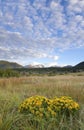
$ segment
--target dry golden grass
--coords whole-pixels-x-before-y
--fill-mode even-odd
[[[4,96],[4,92],[6,95],[7,93],[11,95],[11,94],[15,96],[15,94],[19,96],[23,99],[24,98],[29,97],[35,95],[43,95],[49,97],[59,96],[64,95],[70,96],[76,100],[77,101],[81,103],[84,103],[84,76],[70,75],[60,75],[56,76],[50,76],[52,77],[45,76],[41,77],[35,76],[28,77],[12,78],[6,78],[0,79],[0,90],[2,94],[2,91]]]
[[[84,74],[77,74],[79,75],[73,74],[68,74],[70,75],[66,75],[48,76],[33,76],[29,77],[11,78],[0,78],[0,130],[16,130],[14,129],[21,130],[60,130],[83,130],[84,128]],[[33,126],[32,126],[27,122],[26,124],[27,119],[19,114],[17,110],[18,110],[18,107],[22,101],[26,98],[35,95],[40,95],[45,96],[49,98],[51,98],[55,96],[63,96],[65,95],[70,96],[76,101],[80,104],[80,112],[79,116],[76,120],[76,124],[75,122],[73,126],[73,122],[74,121],[70,120],[69,125],[65,120],[65,123],[60,121],[58,128],[55,123],[52,129],[52,125],[50,123],[50,128],[45,127],[47,128],[43,128],[42,124],[38,129]],[[12,123],[14,122],[15,124]],[[41,128],[42,126],[42,129]]]

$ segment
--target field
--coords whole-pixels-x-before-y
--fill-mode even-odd
[[[48,76],[36,76],[12,78],[1,78],[0,81],[0,130],[84,130],[84,74],[65,74],[67,75]],[[18,108],[19,106],[24,100],[25,99],[35,95],[39,95],[44,96],[48,98],[52,98],[56,96],[58,97],[63,96],[69,96],[73,98],[73,100],[74,100],[79,103],[80,107],[79,113],[77,117],[74,117],[75,119],[74,123],[72,117],[70,117],[69,123],[63,116],[57,124],[53,121],[45,122],[41,122],[41,124],[37,125],[36,126],[36,122],[34,123],[33,123],[29,121],[29,117],[26,115],[21,114],[18,112]],[[56,121],[57,123],[57,120]]]

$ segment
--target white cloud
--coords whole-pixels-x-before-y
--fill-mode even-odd
[[[54,60],[58,60],[60,58],[58,56],[54,56],[53,58]]]
[[[29,58],[30,57],[45,58],[49,58],[54,60],[58,60],[59,58],[58,54],[53,55],[54,50],[58,50],[57,52],[61,51],[61,52],[65,50],[66,49],[73,48],[84,47],[84,18],[83,14],[84,10],[84,0],[65,0],[68,4],[64,7],[60,2],[60,0],[52,0],[46,7],[46,0],[36,0],[32,2],[27,0],[23,0],[13,1],[9,2],[11,1],[6,1],[0,2],[0,51],[4,53],[0,56],[0,58],[5,58],[6,56],[11,59],[11,57],[24,59],[25,57]],[[3,9],[2,7],[3,4]]]
[[[78,3],[80,1],[78,0],[70,0],[70,3],[73,5]]]
[[[59,58],[59,56],[55,55],[56,56],[50,55],[49,55],[46,57],[53,59],[54,60],[58,60]]]
[[[59,6],[57,2],[53,1],[52,0],[50,7],[52,8],[50,9],[55,9],[55,11],[58,7]]]
[[[42,63],[37,62],[34,62],[30,63],[30,65],[40,65]]]
[[[30,30],[34,27],[33,26],[31,19],[29,17],[25,16],[23,22],[25,30],[27,28],[29,30]]]
[[[58,63],[56,62],[50,62],[52,63],[47,63],[46,62],[45,67],[53,67],[58,66]]]

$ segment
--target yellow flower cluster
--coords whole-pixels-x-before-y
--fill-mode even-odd
[[[67,110],[69,112],[74,112],[78,110],[79,108],[79,107],[78,103],[74,102],[70,97],[63,97],[65,96],[58,98],[56,97],[52,99],[49,99],[45,97],[41,96],[34,96],[29,98],[28,98],[24,101],[23,102],[20,106],[19,109],[20,112],[23,113],[28,114],[32,114],[34,116],[40,118],[38,119],[43,118],[48,119],[52,117],[56,117],[56,116],[59,112],[63,112]]]
[[[21,113],[31,114],[36,117],[43,118],[47,119],[47,118],[56,116],[56,113],[50,108],[51,100],[47,99],[46,97],[40,96],[36,96],[28,98],[20,105],[19,110]]]
[[[56,98],[52,99],[52,109],[56,112],[61,112],[61,113],[65,112],[65,114],[71,114],[72,113],[73,114],[77,111],[79,110],[79,104],[76,102],[70,97],[64,96],[63,96],[59,98],[55,97]]]

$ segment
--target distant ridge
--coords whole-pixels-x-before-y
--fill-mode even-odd
[[[83,69],[84,71],[84,61],[82,62],[81,62],[74,66],[76,69]]]
[[[72,68],[74,66],[68,65],[66,66],[63,67],[65,68]]]
[[[10,69],[21,68],[25,68],[25,69],[29,68],[33,69],[31,68],[45,68],[43,69],[48,68],[55,68],[59,69],[64,68],[69,69],[67,68],[71,69],[82,70],[84,70],[84,61],[81,62],[74,66],[69,65],[61,67],[62,66],[54,66],[46,67],[42,64],[39,64],[35,65],[31,64],[24,66],[21,65],[15,62],[11,62],[3,60],[1,60],[0,63],[0,69]]]
[[[18,68],[22,68],[23,66],[15,62],[11,62],[2,60],[0,62],[0,68],[3,69],[11,69]]]

